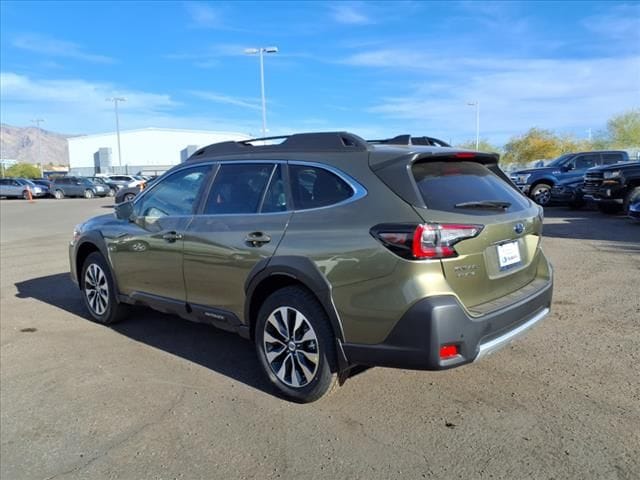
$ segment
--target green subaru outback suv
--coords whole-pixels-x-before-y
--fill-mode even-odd
[[[88,311],[95,321],[108,324],[125,318],[129,305],[141,305],[235,332],[255,342],[259,362],[267,377],[285,396],[301,402],[314,401],[330,391],[356,364],[430,370],[448,369],[479,360],[530,328],[549,313],[552,293],[552,270],[541,249],[542,210],[518,191],[498,167],[498,155],[458,150],[430,137],[399,136],[389,140],[368,141],[347,132],[294,134],[276,139],[219,143],[205,147],[171,170],[132,201],[117,205],[115,214],[99,216],[76,227],[70,247],[71,276],[79,285]]]

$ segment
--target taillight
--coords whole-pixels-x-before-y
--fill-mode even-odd
[[[450,224],[428,223],[419,225],[401,224],[381,224],[371,229],[372,235],[380,241],[388,248],[399,256],[409,259],[433,259],[448,258],[457,256],[454,245],[463,240],[475,237],[483,230],[483,225],[467,224]]]
[[[417,226],[415,231],[412,246],[412,253],[415,258],[445,258],[458,256],[453,246],[455,244],[462,240],[475,237],[480,233],[483,227],[480,225],[458,224],[436,224],[430,223]]]

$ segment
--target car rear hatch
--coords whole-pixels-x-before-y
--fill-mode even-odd
[[[470,313],[479,315],[516,301],[530,290],[547,282],[537,280],[542,222],[542,210],[518,191],[499,168],[497,155],[490,155],[448,151],[415,156],[407,162],[404,169],[413,190],[413,200],[406,187],[401,195],[413,205],[415,210],[431,231],[414,237],[414,244],[419,237],[429,245],[432,238],[439,238],[442,246],[425,255],[436,254],[426,262],[440,261],[447,283]],[[383,168],[376,172],[383,181],[390,178],[391,170]],[[419,247],[414,256],[420,255]]]

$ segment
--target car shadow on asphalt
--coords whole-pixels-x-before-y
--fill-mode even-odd
[[[277,392],[263,376],[252,343],[235,334],[229,333],[208,325],[195,323],[141,307],[134,307],[129,318],[121,323],[105,327],[127,337],[185,359],[271,395],[278,396]],[[18,292],[16,296],[23,299],[32,298],[56,307],[89,321],[79,290],[71,281],[68,273],[61,273],[15,283]]]
[[[594,240],[607,243],[601,244],[602,248],[624,251],[630,253],[640,252],[640,223],[636,222],[622,214],[608,215],[592,210],[571,210],[559,208],[548,208],[544,210],[546,219],[543,230],[543,237],[566,238],[588,240]],[[561,219],[560,223],[554,220]]]

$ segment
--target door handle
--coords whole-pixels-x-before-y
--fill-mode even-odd
[[[162,238],[169,243],[172,243],[183,238],[183,235],[174,231],[170,231],[172,232],[166,232],[168,233],[162,235]]]
[[[266,243],[271,242],[271,237],[263,232],[253,232],[246,235],[245,242],[254,247],[259,247]]]

